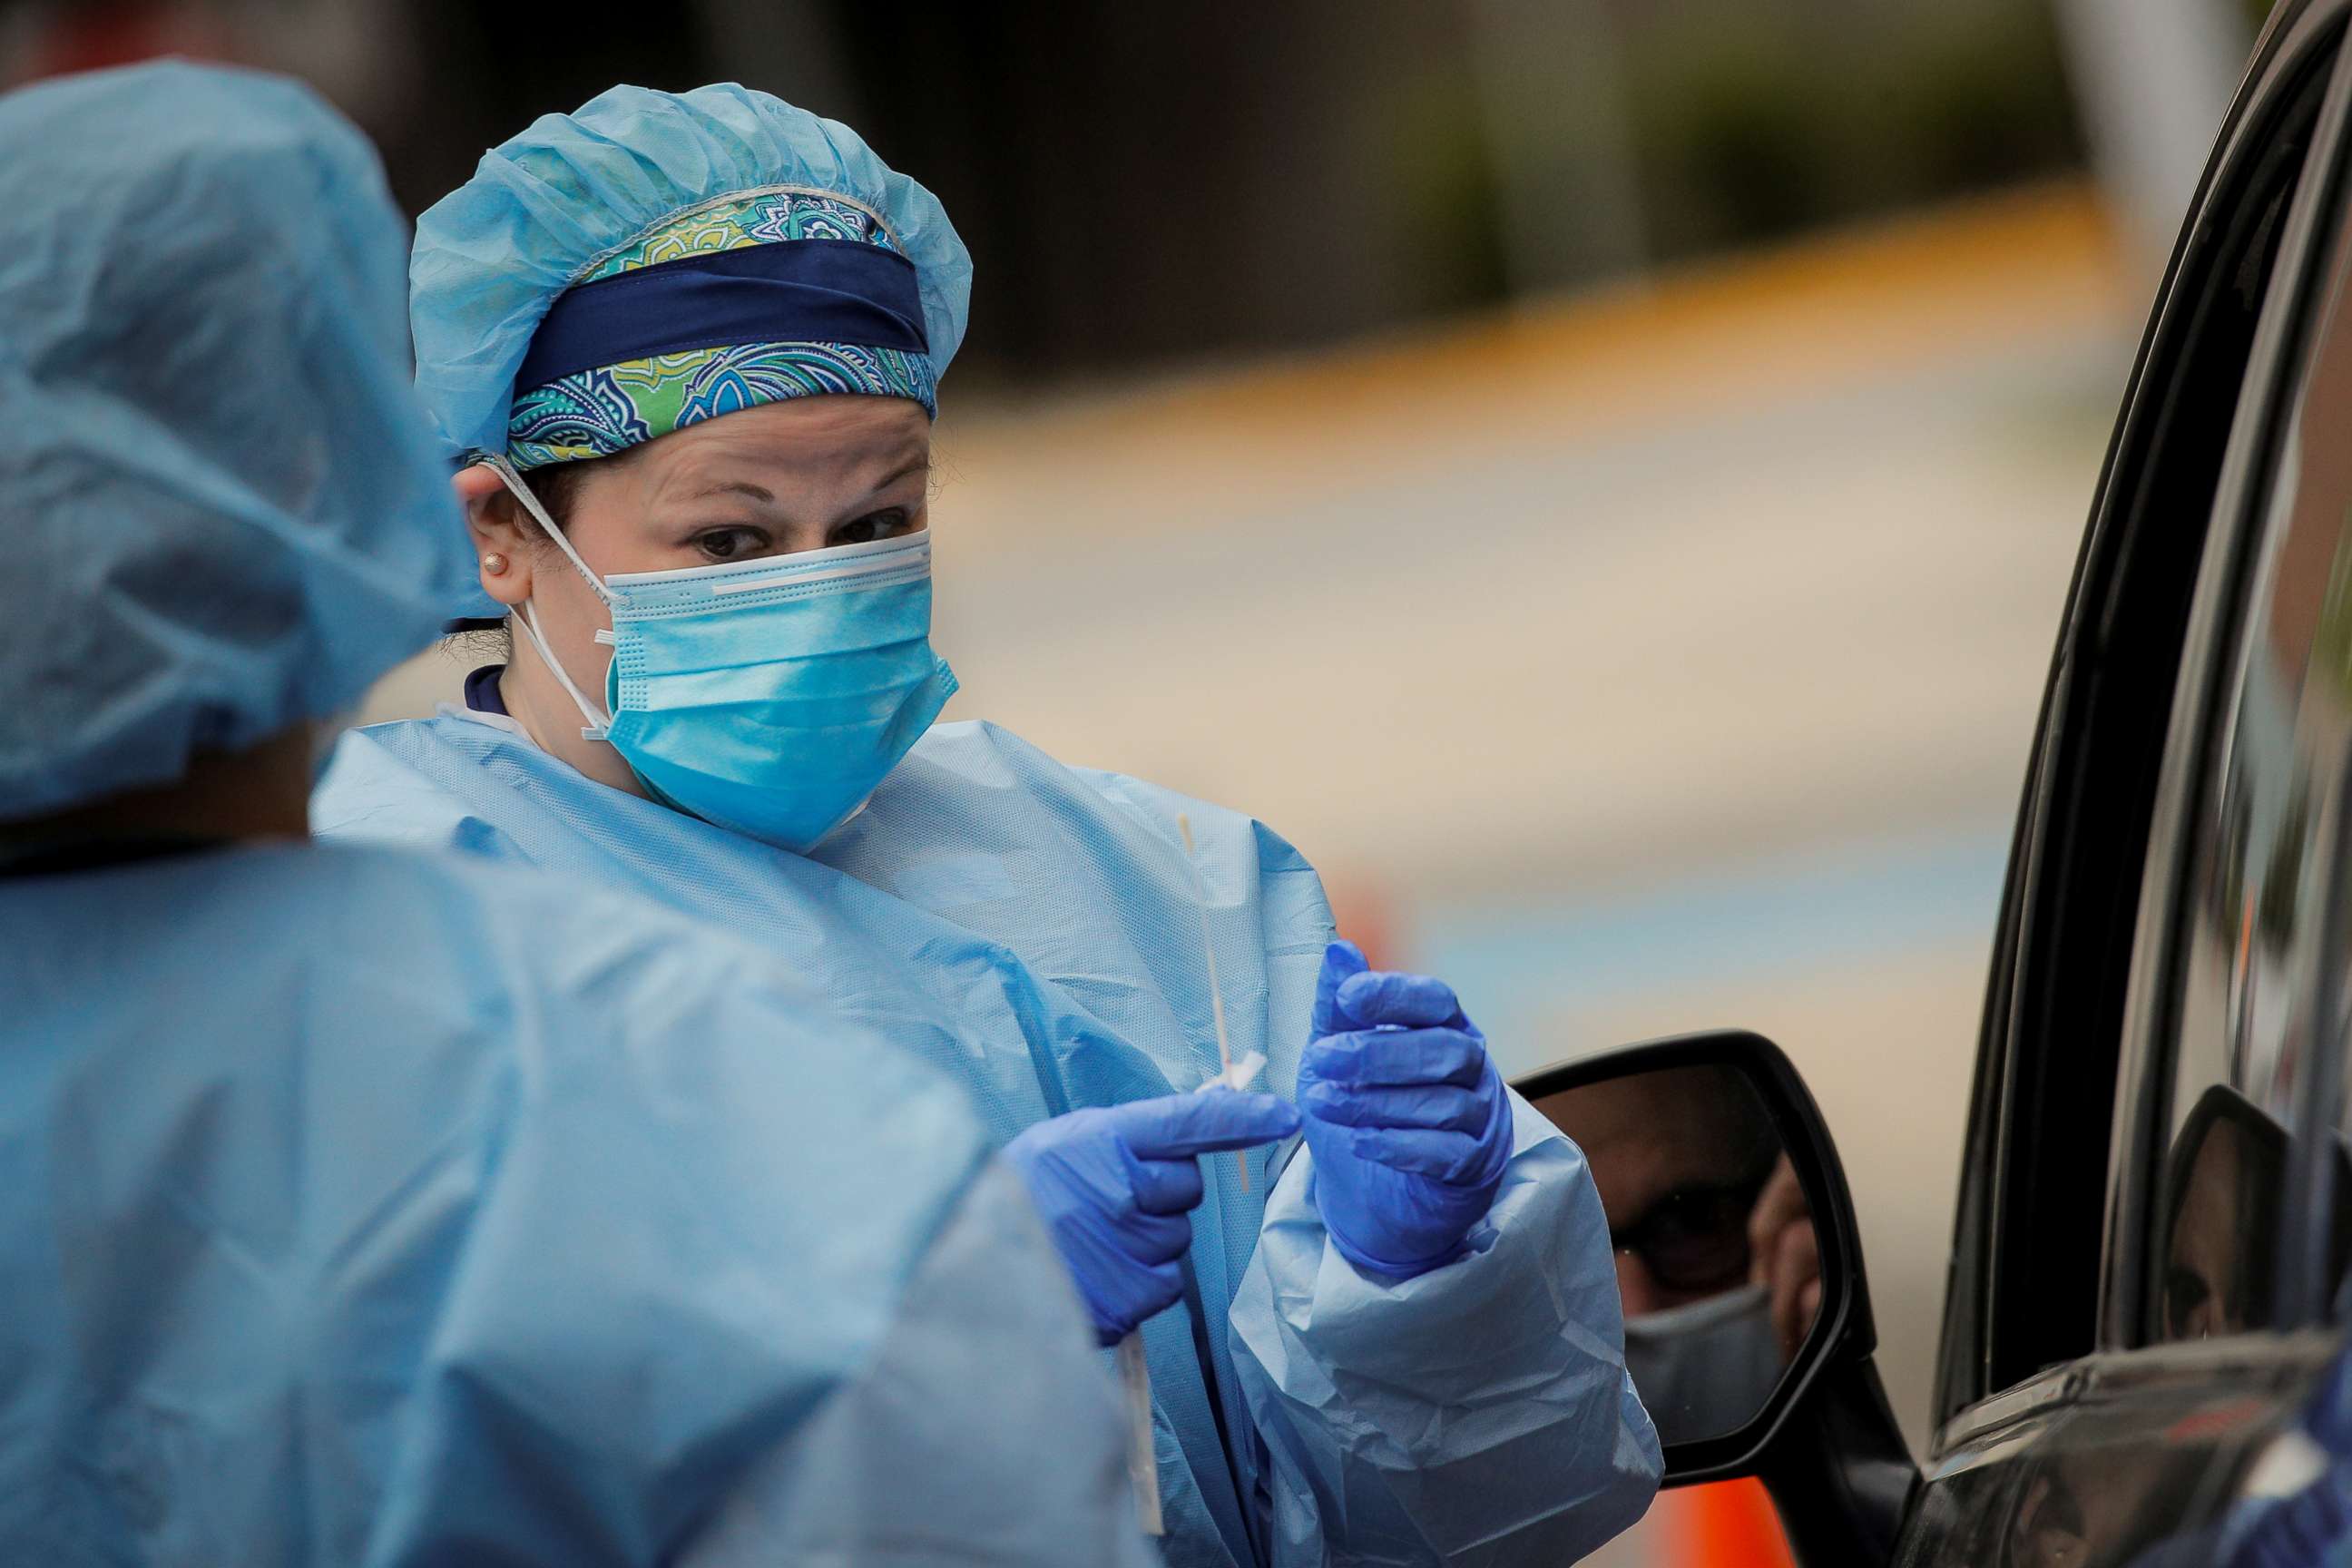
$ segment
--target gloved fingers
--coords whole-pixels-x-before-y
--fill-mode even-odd
[[[1328,1083],[1314,1083],[1300,1091],[1301,1109],[1325,1121],[1355,1128],[1419,1129],[1483,1134],[1494,1111],[1492,1101],[1482,1090],[1444,1086],[1352,1088]]]
[[[1111,1124],[1132,1152],[1147,1160],[1167,1159],[1246,1148],[1287,1137],[1298,1128],[1298,1112],[1290,1104],[1272,1095],[1220,1089],[1203,1093],[1165,1096],[1121,1104],[1107,1112]]]
[[[1171,1258],[1151,1267],[1148,1272],[1150,1306],[1138,1319],[1139,1322],[1181,1301],[1183,1294],[1183,1276],[1178,1263]]]
[[[1166,1261],[1135,1270],[1116,1306],[1105,1310],[1090,1310],[1098,1342],[1106,1347],[1115,1345],[1148,1320],[1179,1301],[1183,1294],[1182,1273],[1176,1262]]]
[[[1398,1170],[1451,1184],[1462,1185],[1481,1163],[1482,1140],[1466,1132],[1394,1128],[1370,1128],[1355,1131],[1350,1146],[1358,1157]]]
[[[1368,972],[1349,977],[1339,985],[1335,999],[1338,1012],[1358,1028],[1382,1025],[1421,1027],[1442,1026],[1468,1028],[1452,987],[1432,976],[1393,972]]]
[[[1369,970],[1369,963],[1360,947],[1351,942],[1336,941],[1328,945],[1318,977],[1310,1026],[1312,1038],[1339,1032],[1350,1026],[1335,999],[1346,981]]]
[[[1130,1254],[1138,1262],[1157,1268],[1172,1265],[1190,1248],[1193,1234],[1189,1222],[1181,1213],[1173,1215],[1139,1214],[1121,1227],[1129,1242]]]
[[[1122,1152],[1129,1163],[1131,1187],[1138,1208],[1148,1215],[1179,1215],[1200,1205],[1204,1195],[1203,1178],[1198,1158],[1187,1156],[1168,1160],[1142,1159],[1122,1144]]]
[[[1453,1085],[1466,1089],[1476,1085],[1484,1075],[1488,1057],[1482,1038],[1452,1027],[1355,1031],[1333,1035],[1312,1043],[1301,1064],[1301,1078],[1332,1083],[1371,1086]]]

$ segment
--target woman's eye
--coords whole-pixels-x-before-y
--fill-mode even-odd
[[[750,558],[765,546],[765,536],[753,528],[730,527],[710,530],[696,535],[692,542],[713,563]]]
[[[838,544],[853,544],[875,542],[905,531],[908,518],[903,510],[890,509],[863,517],[836,528],[833,542]]]

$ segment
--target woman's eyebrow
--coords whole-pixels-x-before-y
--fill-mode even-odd
[[[724,494],[738,494],[765,504],[773,504],[775,499],[772,493],[763,487],[748,481],[731,480],[719,482],[694,492],[686,499],[697,500]]]
[[[873,485],[872,489],[877,492],[912,475],[928,471],[931,466],[929,453],[923,453],[913,457]]]

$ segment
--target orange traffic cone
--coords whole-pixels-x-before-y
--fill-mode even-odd
[[[1660,1568],[1793,1568],[1792,1559],[1774,1509],[1761,1485],[1751,1479],[1682,1489],[1661,1494],[1651,1516],[1659,1526]]]

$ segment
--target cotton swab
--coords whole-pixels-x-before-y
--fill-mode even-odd
[[[1198,893],[1196,904],[1202,931],[1216,1042],[1221,1064],[1220,1079],[1237,1090],[1244,1085],[1234,1081],[1234,1066],[1213,943],[1208,916],[1208,887],[1199,865],[1196,845],[1187,815],[1180,812],[1176,817]],[[1242,1192],[1251,1192],[1251,1175],[1247,1150],[1236,1152]]]
[[[1165,1534],[1158,1476],[1152,1423],[1152,1401],[1150,1375],[1139,1331],[1131,1331],[1118,1343],[1117,1363],[1128,1413],[1130,1479],[1137,1499],[1140,1526],[1146,1534],[1156,1537]]]
[[[1139,1331],[1123,1337],[1117,1348],[1117,1363],[1129,1418],[1129,1470],[1143,1532],[1157,1538],[1165,1534],[1153,1435],[1150,1378]],[[1239,1090],[1265,1066],[1265,1058],[1253,1050],[1237,1068],[1233,1060],[1207,909],[1208,888],[1197,863],[1197,850],[1187,815],[1179,814],[1177,820],[1194,879],[1221,1069],[1202,1089],[1222,1085]],[[1250,1191],[1250,1172],[1246,1150],[1237,1152],[1243,1192]]]

